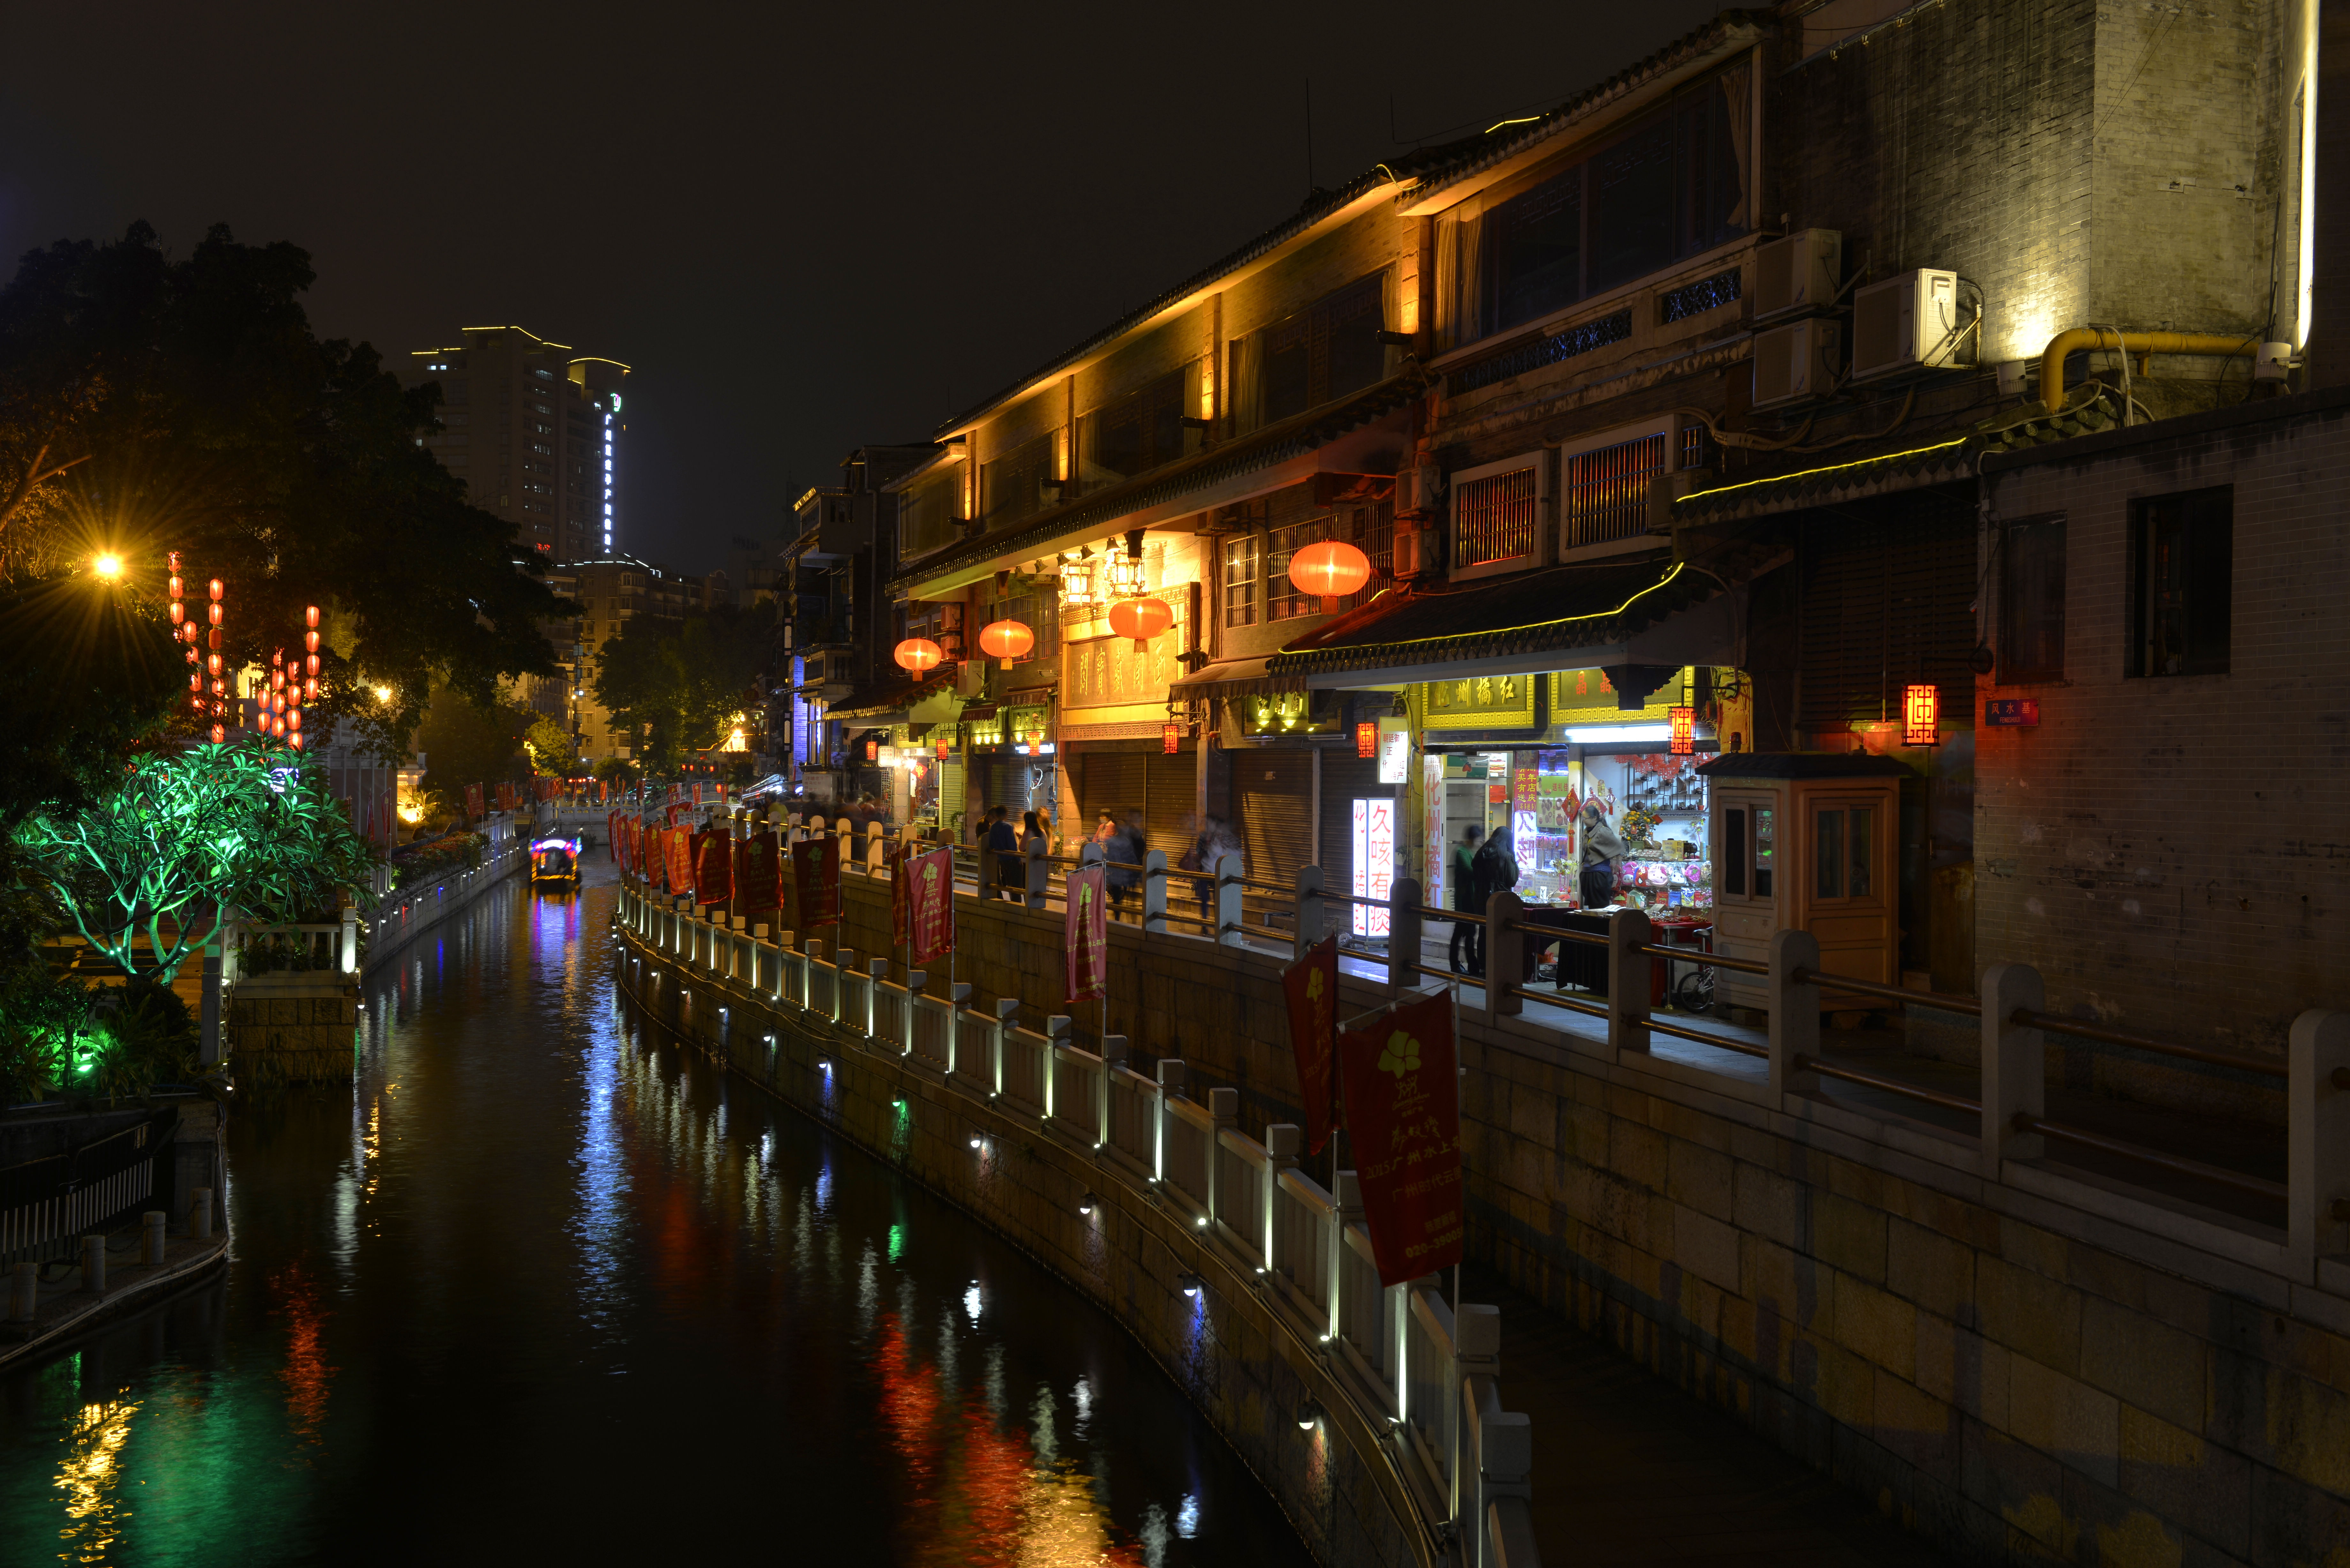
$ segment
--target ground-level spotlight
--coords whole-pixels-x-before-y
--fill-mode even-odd
[[[1090,1216],[1095,1212],[1099,1201],[1097,1196],[1091,1191],[1086,1191],[1079,1199],[1077,1205],[1077,1212],[1082,1216]]]
[[[1201,1278],[1194,1272],[1186,1271],[1178,1274],[1177,1283],[1182,1294],[1189,1298],[1198,1299],[1201,1294],[1204,1287]]]
[[[1300,1430],[1313,1431],[1321,1422],[1324,1413],[1317,1402],[1309,1398],[1299,1408],[1296,1414],[1296,1422]]]

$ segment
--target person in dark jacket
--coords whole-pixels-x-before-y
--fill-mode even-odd
[[[1142,881],[1141,867],[1147,841],[1140,812],[1129,809],[1123,824],[1114,826],[1099,842],[1109,867],[1105,876],[1112,919],[1127,919],[1127,906]]]
[[[1447,869],[1451,894],[1451,907],[1473,918],[1454,922],[1448,948],[1449,965],[1453,973],[1482,973],[1482,908],[1475,899],[1473,862],[1484,833],[1481,825],[1471,824],[1466,827],[1460,842],[1453,846]]]
[[[1476,909],[1482,914],[1486,913],[1492,895],[1513,887],[1518,879],[1518,867],[1507,828],[1496,828],[1472,857],[1472,888]],[[1481,977],[1485,974],[1484,953],[1481,936],[1479,950],[1471,973]]]
[[[997,883],[1003,898],[1015,900],[1025,900],[1025,870],[1017,833],[1009,820],[1004,806],[995,805],[989,808],[985,848],[997,856]]]

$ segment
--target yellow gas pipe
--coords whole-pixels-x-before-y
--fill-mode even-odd
[[[2261,340],[2256,337],[2238,338],[2220,336],[2156,331],[2123,333],[2105,327],[2076,327],[2058,333],[2048,343],[2042,355],[2039,391],[2041,404],[2051,411],[2062,407],[2064,396],[2064,362],[2071,352],[2112,348],[2127,353],[2180,355],[2227,358],[2253,352]]]

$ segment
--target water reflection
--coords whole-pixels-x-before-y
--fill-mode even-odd
[[[281,1096],[235,1123],[229,1159],[236,1251],[224,1281],[0,1382],[0,1563],[594,1562],[784,1553],[811,1561],[1013,1565],[1297,1563],[1305,1556],[1274,1507],[1163,1376],[1111,1322],[946,1206],[641,1025],[611,988],[610,888],[592,884],[575,900],[500,889],[384,974],[367,1001],[360,1080],[349,1088]]]

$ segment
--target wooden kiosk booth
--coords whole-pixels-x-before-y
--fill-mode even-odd
[[[1715,950],[1725,956],[1767,963],[1773,937],[1783,929],[1807,929],[1818,942],[1822,971],[1886,985],[1897,983],[1898,957],[1898,832],[1899,783],[1911,770],[1896,759],[1857,753],[1727,753],[1699,765],[1710,786]],[[1762,977],[1721,971],[1716,979],[1717,1002],[1767,1010],[1769,994]],[[1824,1007],[1846,1000],[1823,992]]]

